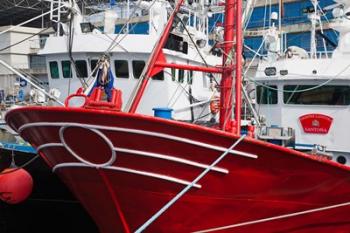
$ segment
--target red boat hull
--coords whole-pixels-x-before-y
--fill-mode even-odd
[[[86,208],[103,233],[135,231],[139,227],[182,190],[239,138],[231,134],[199,126],[151,117],[125,113],[74,108],[62,108],[28,107],[12,110],[6,116],[6,120],[12,128],[18,131],[22,137],[39,150],[40,154],[56,172]],[[147,228],[147,232],[189,232],[220,228],[225,232],[350,232],[350,203],[350,169],[330,161],[320,161],[305,154],[264,142],[246,138],[237,145],[223,160],[162,215]],[[252,222],[260,219],[265,219],[260,222]]]

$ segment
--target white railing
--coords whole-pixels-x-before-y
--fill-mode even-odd
[[[18,71],[14,68],[5,62],[1,60],[0,59],[0,64],[4,66],[7,69],[11,71],[20,77],[25,80],[40,92],[52,99],[59,104],[63,106],[65,105],[59,100],[46,91],[45,92],[45,88],[37,84],[32,80]]]

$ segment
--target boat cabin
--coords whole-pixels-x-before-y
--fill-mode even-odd
[[[142,11],[135,11],[137,15],[129,20],[124,13],[128,11],[133,13],[133,8],[125,9],[126,5],[122,3],[115,8],[110,9],[104,14],[99,15],[103,20],[98,22],[104,22],[103,31],[96,21],[97,17],[90,17],[86,19],[76,9],[77,15],[73,20],[73,25],[79,30],[70,30],[68,25],[63,26],[61,31],[48,38],[44,48],[40,53],[46,57],[50,88],[58,88],[61,93],[61,101],[85,84],[90,84],[95,76],[95,68],[102,55],[108,55],[111,71],[115,77],[114,87],[122,90],[123,108],[125,106],[139,80],[146,63],[167,21],[167,13],[169,9],[169,3],[165,1],[158,1],[148,7],[149,2],[141,2]],[[190,121],[214,117],[210,114],[209,101],[218,94],[214,82],[217,75],[198,72],[167,68],[153,77],[149,84],[151,92],[146,92],[138,109],[139,113],[153,115],[153,108],[164,107],[173,109],[175,119]],[[214,66],[222,64],[220,55],[211,53],[212,48],[209,44],[208,17],[204,14],[200,14],[185,8],[178,15],[178,19],[174,25],[163,52],[168,62],[187,65],[203,65]],[[150,25],[141,33],[133,33],[133,27],[139,23],[143,25]],[[87,23],[97,25],[85,30]],[[89,18],[91,22],[86,22]],[[201,53],[200,57],[197,50]]]

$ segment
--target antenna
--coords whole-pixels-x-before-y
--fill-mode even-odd
[[[311,30],[310,49],[310,57],[313,58],[317,58],[317,53],[316,55],[317,50],[316,35],[316,23],[319,21],[320,17],[317,10],[318,2],[317,0],[311,0],[311,3],[312,1],[314,11],[309,13],[308,19],[309,18],[311,22]]]
[[[283,7],[284,7],[283,4],[283,0],[279,0],[279,8],[278,21],[279,19],[278,23],[279,39],[279,50],[280,54],[281,54],[283,50],[283,46],[282,41],[283,43],[282,35],[283,37],[282,30],[282,23]]]

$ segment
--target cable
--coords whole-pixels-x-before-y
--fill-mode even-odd
[[[3,175],[15,172],[20,169],[22,169],[29,165],[36,160],[39,156],[38,154],[35,156],[27,162],[20,166],[16,167],[9,171],[5,172],[1,172],[0,175],[0,176]]]
[[[82,86],[83,87],[87,87],[87,84],[85,79],[83,78],[78,78],[83,76],[81,75],[80,71],[77,68],[76,63],[73,57],[72,53],[74,34],[74,26],[73,28],[74,13],[72,10],[70,13],[69,27],[68,42],[68,54],[71,62],[76,73],[76,75],[80,82]],[[68,87],[70,89],[70,84]],[[70,90],[67,91],[70,93]],[[70,83],[70,79],[69,81],[69,85]]]
[[[36,36],[49,29],[50,28],[46,28],[42,30],[37,33],[34,34],[28,37],[27,37],[24,39],[8,46],[0,49],[0,53],[1,52],[5,50],[13,47],[26,41],[29,39],[34,37],[35,36]]]
[[[177,17],[177,14],[175,17],[179,20],[182,25],[184,29],[188,35],[198,54],[202,60],[206,67],[210,67],[209,66],[201,53],[197,45],[193,39],[187,28],[185,24],[181,18]],[[218,86],[219,84],[215,78],[215,76],[211,73],[213,72],[207,72],[209,73],[211,78],[213,78],[213,79]]]
[[[332,78],[331,78],[320,84],[313,87],[300,90],[292,91],[285,90],[281,90],[277,88],[274,88],[265,84],[262,82],[257,81],[247,76],[244,77],[246,77],[251,81],[255,83],[268,89],[269,89],[284,93],[294,93],[310,91],[321,87],[324,86],[332,81],[338,77],[350,67],[350,64],[347,65],[347,66],[336,75]]]
[[[125,37],[129,32],[126,34],[124,34],[124,35],[120,41],[116,42],[119,37],[122,33],[126,26],[131,22],[132,18],[136,12],[137,8],[141,8],[140,7],[142,1],[140,0],[136,5],[130,16],[129,14],[129,19],[127,21],[123,26],[120,31],[114,39],[111,44],[107,49],[105,52],[106,53],[108,53],[112,51],[116,46],[120,44],[120,43]],[[148,8],[147,10],[148,10],[152,7],[155,2],[155,0],[153,0],[151,4]]]

